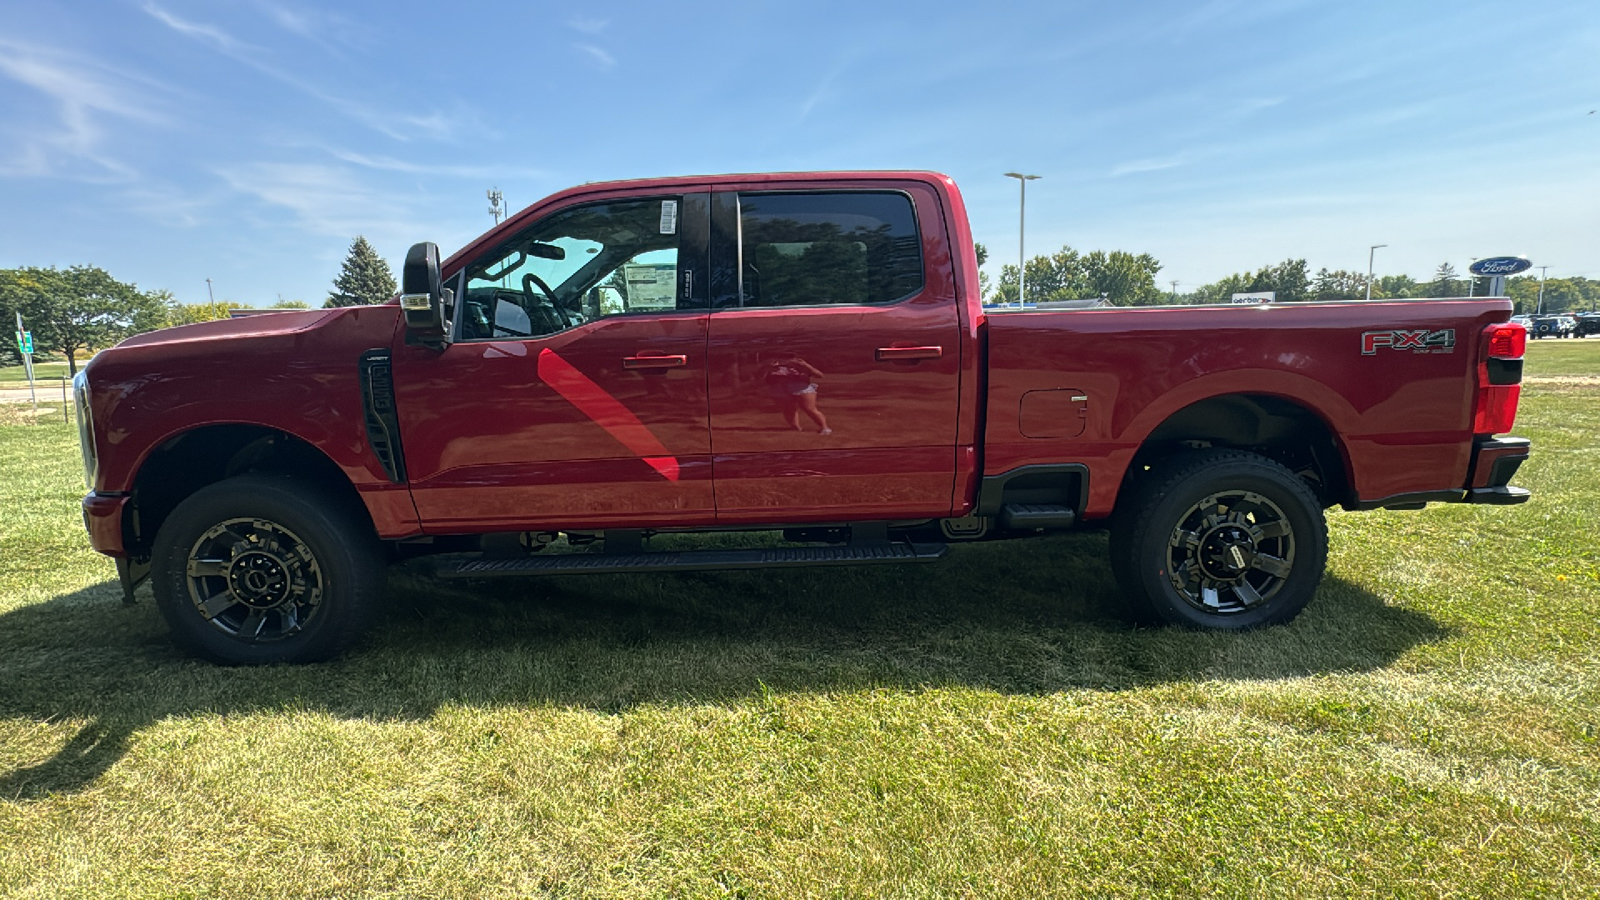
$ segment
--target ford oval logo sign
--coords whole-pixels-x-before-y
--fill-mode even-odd
[[[1471,265],[1468,270],[1474,275],[1485,276],[1503,276],[1515,274],[1528,270],[1532,267],[1531,261],[1525,258],[1505,256],[1481,259]]]

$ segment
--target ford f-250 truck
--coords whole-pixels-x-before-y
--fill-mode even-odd
[[[431,553],[456,577],[932,561],[954,543],[1028,536],[1087,523],[1110,525],[1111,566],[1136,615],[1192,628],[1241,629],[1289,621],[1308,603],[1322,575],[1328,542],[1323,509],[1419,508],[1428,502],[1519,503],[1529,495],[1508,483],[1530,448],[1510,431],[1519,396],[1525,330],[1510,323],[1507,299],[988,312],[981,306],[974,246],[957,186],[941,174],[862,172],[691,177],[583,185],[537,202],[440,263],[432,243],[411,248],[400,298],[386,305],[277,314],[183,326],[134,337],[94,358],[75,383],[89,492],[82,506],[93,547],[116,559],[127,599],[145,576],[180,646],[224,664],[318,660],[339,652],[371,622],[382,601],[385,561]],[[735,530],[781,531],[789,546],[650,552],[654,534]]]

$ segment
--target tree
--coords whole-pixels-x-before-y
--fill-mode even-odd
[[[991,284],[988,274],[982,271],[982,267],[986,264],[988,256],[986,246],[979,242],[974,243],[977,262],[979,269],[979,282],[980,300],[987,299],[991,289]]]
[[[1198,303],[1229,303],[1234,293],[1275,292],[1275,302],[1298,302],[1314,298],[1307,262],[1303,259],[1290,259],[1273,266],[1264,267],[1253,273],[1237,273],[1195,290]]]
[[[229,318],[231,309],[247,308],[245,304],[232,301],[218,301],[214,303],[199,303],[191,304],[169,303],[166,323],[169,327]]]
[[[397,293],[397,284],[388,265],[377,253],[364,237],[358,236],[354,240],[324,307],[336,307],[381,304],[391,299]]]
[[[1437,268],[1433,279],[1428,285],[1431,296],[1444,297],[1453,296],[1458,293],[1456,285],[1457,279],[1457,274],[1452,264],[1448,262],[1444,262]]]
[[[68,360],[70,374],[77,373],[76,358],[81,353],[94,351],[110,345],[131,334],[162,327],[167,322],[170,293],[163,291],[140,292],[134,285],[120,282],[98,267],[78,265],[64,270],[34,267],[0,271],[0,305],[12,323],[16,312],[21,312],[39,350],[60,354]]]
[[[290,299],[288,300],[280,300],[268,307],[270,309],[297,309],[304,310],[310,308],[309,304],[302,300]]]
[[[1310,299],[1320,302],[1361,299],[1365,297],[1367,282],[1366,274],[1344,270],[1330,270],[1323,268],[1318,271],[1312,281],[1310,291]],[[1372,295],[1375,298],[1385,296],[1377,279],[1374,279]]]

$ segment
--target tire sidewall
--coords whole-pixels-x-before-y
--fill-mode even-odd
[[[1149,506],[1128,546],[1128,573],[1143,596],[1144,606],[1164,622],[1209,630],[1244,630],[1286,622],[1294,618],[1312,598],[1325,568],[1327,545],[1325,520],[1313,494],[1296,476],[1266,458],[1240,456],[1199,469],[1166,490],[1161,496],[1146,499]],[[1247,491],[1262,494],[1278,506],[1293,529],[1295,559],[1289,576],[1272,599],[1251,610],[1230,614],[1210,614],[1195,607],[1181,596],[1168,577],[1169,537],[1180,519],[1194,504],[1213,493]]]
[[[162,524],[153,548],[151,581],[158,606],[180,648],[214,662],[231,665],[310,662],[325,659],[339,652],[369,623],[382,573],[372,528],[308,487],[286,477],[242,476],[208,486],[181,502]],[[268,643],[250,643],[225,634],[203,617],[190,596],[187,571],[189,552],[203,533],[215,525],[234,518],[262,518],[288,529],[312,552],[325,583],[318,608],[301,633]]]

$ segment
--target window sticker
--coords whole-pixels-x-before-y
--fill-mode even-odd
[[[677,228],[678,200],[666,200],[662,202],[659,227],[661,234],[675,234]]]

